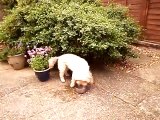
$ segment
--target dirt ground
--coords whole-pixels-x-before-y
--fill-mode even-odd
[[[14,70],[6,63],[0,63],[0,120],[159,120],[160,118],[160,50],[152,48],[138,47],[132,47],[140,56],[137,58],[128,59],[126,63],[120,64],[108,65],[96,63],[90,66],[95,80],[95,84],[88,92],[84,94],[80,94],[76,93],[73,89],[69,87],[69,82],[70,78],[67,78],[68,81],[65,83],[61,83],[59,79],[58,73],[59,72],[55,69],[51,71],[51,78],[49,81],[43,82],[38,81],[34,74],[33,70],[29,68],[26,68],[22,70]]]

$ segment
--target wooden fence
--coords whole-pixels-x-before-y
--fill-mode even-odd
[[[151,42],[160,44],[160,0],[114,0],[114,2],[122,4],[129,7],[130,13],[135,19],[136,20],[143,26],[144,30],[144,40]],[[110,0],[103,0],[103,2],[105,5],[109,3]]]

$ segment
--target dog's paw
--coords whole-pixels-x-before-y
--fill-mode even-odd
[[[65,81],[65,79],[61,79],[61,82],[64,83]]]
[[[70,84],[70,86],[72,89],[75,85],[74,84]]]

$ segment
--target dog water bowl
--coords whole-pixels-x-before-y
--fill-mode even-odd
[[[76,92],[80,94],[81,94],[85,93],[88,89],[87,90],[87,86],[76,86],[75,89]]]

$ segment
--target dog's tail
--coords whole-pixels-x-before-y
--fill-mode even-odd
[[[48,61],[50,70],[52,68],[53,68],[58,59],[58,57],[51,57]]]

